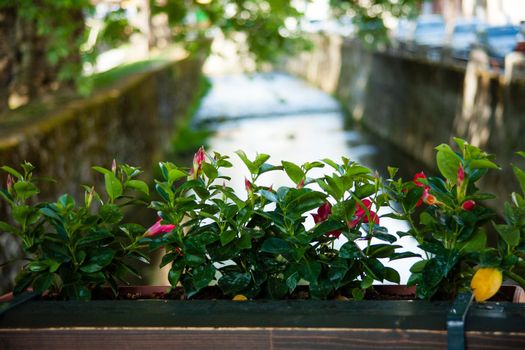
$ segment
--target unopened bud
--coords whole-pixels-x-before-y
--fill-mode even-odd
[[[253,186],[251,182],[246,178],[245,179],[245,187],[246,191],[251,193],[253,189]]]
[[[476,205],[476,202],[473,200],[468,200],[464,202],[463,202],[461,206],[462,209],[466,211],[470,211],[473,210]]]
[[[9,174],[8,173],[6,184],[8,193],[11,194],[12,194],[13,189],[14,181],[11,175]]]
[[[116,174],[117,168],[117,164],[115,159],[114,158],[112,162],[111,171],[115,174]]]

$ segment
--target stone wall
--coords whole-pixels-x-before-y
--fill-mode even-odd
[[[94,184],[98,190],[103,190],[103,177],[90,169],[94,165],[110,167],[112,160],[141,167],[145,171],[143,179],[151,179],[154,166],[160,159],[163,151],[168,147],[175,120],[185,115],[197,97],[201,84],[203,59],[188,59],[177,62],[167,63],[142,73],[131,76],[90,98],[65,101],[57,99],[35,106],[30,106],[6,119],[0,125],[0,164],[18,167],[22,161],[30,161],[36,168],[35,175],[54,177],[58,182],[42,182],[40,200],[54,198],[67,191],[81,201],[83,197],[82,184]],[[17,266],[2,267],[3,263],[21,255],[16,242],[10,236],[0,234],[0,293],[8,288],[17,270]],[[4,203],[0,203],[0,220],[8,216],[8,210]],[[0,174],[0,182],[5,185],[5,174]]]
[[[285,64],[286,70],[301,77],[335,95],[348,110],[353,120],[359,122],[370,131],[391,142],[410,155],[426,164],[431,168],[435,167],[435,146],[442,143],[451,143],[453,137],[461,137],[495,155],[504,171],[490,173],[483,185],[483,189],[495,192],[505,200],[509,199],[510,192],[520,190],[508,163],[525,166],[525,162],[513,153],[525,149],[525,79],[488,70],[488,58],[482,53],[476,51],[466,67],[443,62],[433,62],[392,52],[372,52],[362,47],[358,41],[343,40],[339,37],[318,36],[314,38],[316,50],[288,60]],[[488,204],[500,208],[501,203]]]

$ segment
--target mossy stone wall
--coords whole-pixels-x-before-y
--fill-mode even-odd
[[[36,168],[35,175],[55,178],[57,182],[42,182],[39,200],[56,199],[59,195],[67,192],[79,200],[83,200],[83,184],[95,185],[96,190],[103,192],[103,176],[90,169],[94,164],[110,168],[113,158],[118,162],[138,166],[144,170],[143,179],[147,180],[152,178],[153,169],[170,143],[170,136],[175,126],[175,121],[186,114],[196,99],[201,85],[203,59],[192,58],[176,62],[167,63],[136,75],[130,76],[103,91],[94,93],[92,97],[84,99],[52,100],[33,108],[29,105],[25,113],[17,112],[0,125],[0,164],[18,168],[23,161],[30,161]],[[0,233],[0,293],[9,287],[19,266],[1,267],[2,263],[21,255],[18,246],[10,236]],[[4,203],[0,203],[0,221],[9,216],[8,209]],[[0,174],[1,187],[5,187],[5,174]]]

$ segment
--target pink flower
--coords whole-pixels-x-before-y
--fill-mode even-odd
[[[465,178],[465,174],[463,166],[460,164],[458,168],[457,177],[457,186],[460,187],[461,187],[463,183]]]
[[[302,189],[303,188],[305,183],[305,179],[304,178],[297,184],[296,188],[298,189]]]
[[[314,220],[315,224],[317,224],[326,220],[331,213],[331,206],[329,202],[325,202],[325,203],[321,205],[318,209],[316,214],[311,214]],[[333,230],[324,234],[328,237],[332,237],[337,238],[341,235],[341,231],[337,230]]]
[[[205,160],[205,151],[203,147],[201,146],[195,154],[193,160],[193,166],[191,170],[190,171],[190,177],[196,180],[199,175],[202,168],[202,164]]]
[[[473,200],[466,200],[466,201],[462,203],[461,208],[466,211],[470,211],[473,210],[476,205],[476,202]]]
[[[154,224],[149,228],[147,230],[144,235],[144,237],[152,237],[157,235],[161,233],[166,233],[172,231],[176,226],[172,224],[168,224],[164,225],[161,224],[162,219],[160,217],[155,224]]]
[[[356,204],[357,207],[355,213],[354,219],[348,223],[348,228],[353,228],[358,225],[361,221],[364,223],[369,223],[371,218],[374,224],[379,224],[379,217],[376,212],[370,210],[372,203],[369,199],[362,199],[362,204],[358,202]]]

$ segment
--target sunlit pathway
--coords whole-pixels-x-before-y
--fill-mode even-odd
[[[327,94],[287,75],[275,74],[235,75],[212,78],[212,89],[205,98],[197,114],[196,123],[208,123],[216,131],[209,141],[209,150],[229,155],[234,163],[234,170],[226,174],[232,177],[231,185],[235,187],[240,195],[244,195],[244,178],[248,173],[243,164],[234,153],[238,149],[244,150],[251,158],[257,153],[265,153],[271,156],[269,162],[278,165],[282,159],[298,163],[329,158],[339,161],[344,156],[375,169],[377,164],[383,164],[384,160],[378,163],[376,159],[384,154],[379,147],[367,142],[368,138],[359,132],[344,129],[344,116],[337,101]],[[268,186],[293,185],[286,177],[270,172],[261,176],[261,183]],[[403,284],[409,278],[408,268],[413,264],[414,259],[407,259],[387,264],[399,270]],[[388,227],[392,233],[406,228],[406,223],[383,218],[381,224]],[[398,243],[411,250],[416,249],[414,240],[404,236]],[[311,217],[306,224],[313,225]],[[318,171],[330,171],[327,167]],[[339,245],[345,242],[340,240]]]

